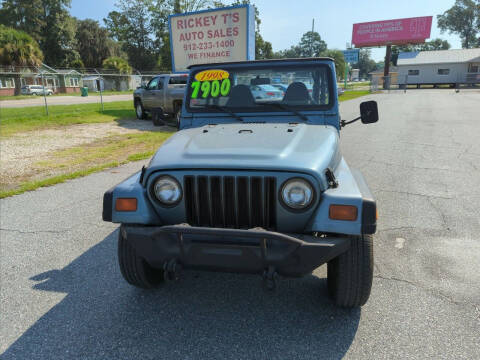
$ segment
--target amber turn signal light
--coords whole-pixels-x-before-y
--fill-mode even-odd
[[[136,211],[137,209],[137,199],[135,198],[118,198],[116,199],[115,210],[118,211]]]
[[[330,205],[329,210],[329,218],[333,220],[337,220],[354,221],[357,219],[357,215],[358,211],[356,206],[348,205]]]

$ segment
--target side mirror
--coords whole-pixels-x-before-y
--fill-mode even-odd
[[[374,123],[378,121],[378,110],[376,101],[365,101],[367,102],[363,102],[360,104],[360,108],[361,122],[365,124]]]

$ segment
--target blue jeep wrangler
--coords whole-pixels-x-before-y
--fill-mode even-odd
[[[376,122],[378,118],[377,105],[372,101],[360,104],[360,117],[348,122],[340,120],[334,62],[330,57],[309,59],[268,60],[199,65],[191,66],[180,122],[180,130],[161,146],[146,167],[104,194],[103,220],[120,223],[118,255],[121,272],[127,283],[144,288],[154,288],[164,281],[177,279],[181,269],[200,269],[218,271],[256,273],[263,276],[263,283],[268,290],[274,288],[278,276],[302,276],[311,272],[324,263],[328,264],[328,290],[334,302],[342,307],[357,307],[366,303],[370,294],[373,274],[373,252],[372,235],[376,230],[376,203],[361,173],[348,166],[340,151],[339,138],[341,127],[359,119],[364,123]]]

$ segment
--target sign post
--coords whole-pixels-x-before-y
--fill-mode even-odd
[[[196,12],[177,14],[169,16],[169,24],[172,64],[172,72],[185,72],[189,66],[195,64],[225,62],[251,60],[255,59],[255,19],[254,10],[251,5],[246,4]]]
[[[344,78],[344,89],[347,90],[347,84],[348,68],[348,63],[349,62],[345,61],[345,65]]]
[[[46,115],[49,116],[49,112],[48,107],[46,96],[46,90],[44,76],[43,69],[41,72],[41,76],[43,91],[44,102],[45,104]]]
[[[344,56],[345,66],[344,83],[345,91],[347,88],[348,63],[358,63],[359,59],[359,49],[348,49],[342,51]]]

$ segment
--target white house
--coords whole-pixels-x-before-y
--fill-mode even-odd
[[[414,52],[406,52],[400,53],[397,61],[398,73],[398,85],[403,86],[410,84],[418,85],[425,84],[449,84],[453,85],[460,84],[471,84],[480,83],[480,47],[473,49],[462,49]]]

